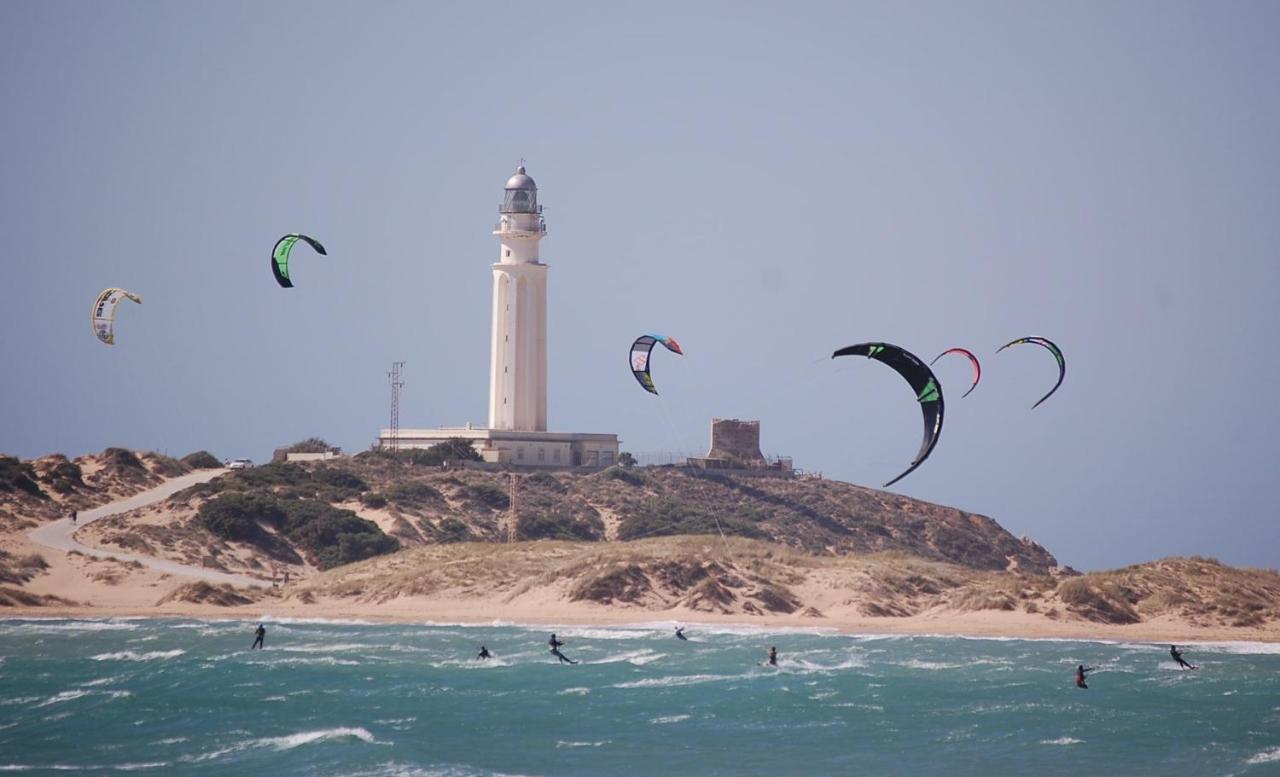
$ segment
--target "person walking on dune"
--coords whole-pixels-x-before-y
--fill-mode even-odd
[[[1169,651],[1171,656],[1182,669],[1197,669],[1198,667],[1189,663],[1184,660],[1182,651],[1178,650],[1177,645],[1171,645]]]
[[[560,663],[577,664],[578,662],[567,657],[558,649],[566,643],[557,639],[556,633],[552,633],[549,640],[550,652],[557,657]]]
[[[476,658],[479,660],[486,660],[492,657],[486,646],[482,644]]]
[[[255,633],[255,640],[250,650],[257,649],[264,649],[264,642],[266,630],[262,623],[258,623]]]
[[[1086,668],[1084,665],[1078,665],[1075,681],[1078,688],[1084,689],[1088,689],[1086,678],[1087,673],[1094,671],[1097,668],[1091,667]]]

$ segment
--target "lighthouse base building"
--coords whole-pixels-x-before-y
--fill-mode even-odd
[[[535,183],[522,165],[506,183],[504,200],[493,233],[500,241],[499,261],[493,265],[493,295],[488,428],[467,426],[450,428],[381,430],[378,443],[381,447],[426,448],[453,438],[468,439],[486,462],[519,466],[568,467],[603,467],[616,463],[620,444],[614,434],[555,433],[547,431],[547,266],[539,260],[539,245],[547,230]]]

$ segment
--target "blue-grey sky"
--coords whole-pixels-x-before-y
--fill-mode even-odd
[[[0,307],[0,450],[28,457],[55,451],[78,455],[112,445],[265,459],[273,447],[315,434],[357,452],[387,423],[389,362],[406,360],[403,426],[485,423],[493,227],[503,183],[521,156],[538,182],[550,232],[541,249],[550,269],[550,419],[553,430],[616,432],[631,451],[705,450],[711,416],[761,419],[764,448],[829,476],[875,486],[900,473],[919,447],[920,414],[906,384],[882,364],[827,358],[834,348],[871,339],[897,343],[929,359],[951,345],[971,348],[984,360],[984,382],[965,400],[970,367],[960,358],[936,365],[949,399],[944,434],[931,459],[894,490],[990,515],[1083,569],[1198,552],[1241,564],[1280,566],[1273,438],[1280,429],[1275,400],[1280,179],[1280,5],[1273,3],[642,3],[88,3],[11,1],[0,4],[0,246],[7,299]],[[654,329],[678,338],[687,355],[655,354],[659,399],[638,389],[625,365],[630,340]],[[97,291],[117,284],[144,296],[120,311],[116,347],[101,346],[89,331],[88,310]],[[285,231],[312,233],[330,249],[326,258],[298,249],[292,290],[278,289],[267,266],[272,243]],[[1057,375],[1050,355],[1036,348],[994,349],[1023,334],[1054,338],[1068,356],[1067,382],[1051,400],[1030,411]]]

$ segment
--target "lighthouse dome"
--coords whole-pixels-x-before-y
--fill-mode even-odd
[[[504,188],[507,190],[536,190],[536,184],[532,178],[526,174],[525,167],[522,165],[516,169],[516,174],[510,177],[507,181]]]

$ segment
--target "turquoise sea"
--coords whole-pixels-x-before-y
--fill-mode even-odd
[[[240,621],[0,619],[0,770],[33,774],[284,775],[450,776],[489,775],[1037,775],[1280,775],[1280,645],[1228,643],[1190,645],[1186,654],[1201,670],[1178,672],[1162,644],[864,635],[689,625],[690,642],[674,640],[669,622],[613,628],[525,626],[392,625],[340,622],[267,620],[266,650],[250,652],[254,623]],[[563,651],[580,665],[558,665],[545,644],[553,629],[567,643]],[[1087,691],[1074,688],[1072,671],[1078,662],[1098,666]],[[762,666],[768,645],[779,647],[780,667]],[[482,642],[496,657],[485,663],[472,658]]]

